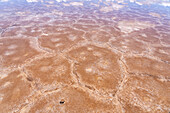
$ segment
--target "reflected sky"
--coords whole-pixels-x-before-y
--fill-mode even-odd
[[[136,0],[24,0],[1,0],[0,5],[0,16],[1,20],[0,22],[1,36],[5,36],[6,29],[10,26],[26,26],[26,23],[29,23],[28,26],[35,26],[39,27],[39,31],[43,32],[43,26],[48,25],[54,25],[56,21],[56,23],[62,24],[63,27],[68,25],[63,23],[68,23],[72,27],[77,27],[77,29],[86,30],[81,26],[91,25],[91,28],[87,29],[93,29],[92,25],[93,26],[106,26],[106,25],[111,26],[119,32],[130,33],[136,31],[140,32],[140,29],[145,29],[150,27],[160,33],[170,34],[167,32],[170,31],[170,7],[167,5],[170,3],[169,0],[151,0]],[[23,30],[19,32],[25,32]],[[23,35],[22,33],[17,35]],[[25,23],[23,22],[28,21]]]
[[[0,2],[26,2],[30,3],[33,2],[31,3],[35,2],[39,2],[43,3],[48,2],[50,3],[55,2],[68,2],[72,1],[81,2],[87,1],[94,2],[112,2],[121,3],[125,3],[129,2],[134,3],[141,5],[146,4],[157,4],[166,6],[170,6],[170,1],[168,0],[0,0]]]
[[[99,112],[103,113],[107,110],[111,113],[113,112],[118,113],[126,111],[130,113],[160,112],[165,113],[169,113],[169,94],[168,90],[170,70],[169,71],[170,59],[170,0],[0,0],[0,109],[3,113],[14,112],[47,112],[49,109],[56,113],[66,109],[65,112],[77,110],[76,113],[82,113],[94,110],[94,113]]]
[[[40,37],[45,34],[48,35],[48,34],[59,33],[60,35],[60,30],[54,33],[56,27],[60,27],[57,29],[64,29],[69,26],[69,27],[85,32],[85,34],[91,34],[95,35],[95,33],[89,33],[94,30],[94,32],[103,30],[106,34],[105,41],[97,39],[91,39],[93,40],[97,40],[97,43],[109,43],[110,38],[117,37],[115,38],[131,35],[134,37],[147,34],[155,38],[159,38],[162,44],[169,46],[169,39],[168,39],[170,28],[170,7],[167,5],[170,3],[169,0],[151,0],[134,0],[24,0],[1,0],[0,5],[0,29],[1,37],[6,37],[10,36],[17,37],[29,37],[27,36],[36,37]],[[86,38],[89,36],[82,36]],[[107,39],[107,34],[109,35]],[[97,35],[101,35],[100,33]]]
[[[170,0],[0,0],[0,12],[1,12],[0,16],[3,16],[4,13],[7,12],[9,13],[7,14],[14,13],[26,11],[30,11],[33,13],[41,13],[51,11],[55,9],[65,13],[69,12],[76,13],[86,13],[85,11],[89,12],[90,11],[97,14],[97,13],[100,14],[108,16],[111,15],[115,16],[119,16],[119,19],[117,18],[119,20],[126,19],[134,19],[139,18],[139,20],[143,19],[144,20],[150,20],[146,18],[148,18],[151,16],[154,18],[150,19],[152,22],[156,22],[154,17],[163,18],[162,24],[163,23],[167,23],[167,19],[168,21],[170,17]]]

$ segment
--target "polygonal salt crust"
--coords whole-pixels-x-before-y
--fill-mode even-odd
[[[20,27],[15,27],[13,28],[9,28],[6,30],[4,30],[6,31],[2,33],[1,36],[3,37],[16,36],[19,34],[17,33],[23,29]]]
[[[38,82],[40,79],[40,83],[43,84],[49,85],[55,83],[53,84],[60,82],[61,84],[61,82],[65,84],[70,84],[72,82],[72,78],[70,74],[71,71],[69,62],[64,58],[60,56],[54,56],[52,57],[45,57],[37,60],[30,63],[31,64],[25,67],[25,68],[29,75],[33,80],[37,80]]]
[[[148,29],[139,30],[141,31],[136,31],[129,35],[131,36],[128,37],[134,37],[144,42],[149,44],[154,45],[160,44],[160,38],[159,40],[160,36],[159,32],[155,29],[151,28],[146,28]]]
[[[46,24],[45,25],[41,25],[41,28],[43,29],[41,29],[43,33],[48,34],[53,33],[57,33],[58,31],[57,32],[58,27],[53,25],[54,26]]]
[[[85,84],[85,86],[95,87],[98,91],[99,90],[107,92],[111,92],[114,95],[117,90],[118,87],[120,82],[121,82],[122,78],[118,61],[119,57],[120,56],[107,49],[91,45],[87,45],[87,46],[80,47],[70,51],[68,55],[73,59],[77,61],[79,63],[76,63],[75,68],[75,73],[80,76],[80,80]]]
[[[109,42],[112,48],[113,46],[114,48],[124,52],[130,52],[140,54],[143,52],[149,51],[148,50],[147,45],[141,42],[142,41],[137,41],[137,40],[131,37],[121,37],[117,38],[114,40],[112,40]]]
[[[41,35],[41,29],[40,28],[31,26],[32,27],[25,27],[25,32],[22,33],[22,35],[24,35],[28,37],[28,36],[31,37],[39,37],[37,36]]]
[[[53,34],[45,36],[43,36],[40,38],[39,39],[40,45],[43,47],[51,49],[57,51],[62,51],[69,48],[75,44],[85,39],[82,38],[82,37],[84,33],[80,31],[72,29],[68,29],[71,31],[65,31],[65,33],[61,34]],[[60,33],[59,31],[58,33]]]
[[[152,76],[156,76],[162,78],[160,77],[164,77],[168,79],[170,77],[170,73],[169,64],[167,64],[163,62],[158,61],[153,59],[150,59],[146,57],[125,57],[126,63],[128,68],[128,72],[133,73],[146,74]]]
[[[114,21],[105,19],[108,18],[112,19],[110,18],[112,17],[105,14],[98,12],[98,15],[97,13],[98,17],[99,18],[95,19],[96,23],[98,23],[98,25],[103,25],[101,26],[110,25],[114,25],[115,24]]]
[[[153,55],[154,56],[155,56],[159,58],[163,61],[169,63],[170,63],[170,47],[168,47],[156,46],[155,48],[154,46]]]
[[[31,113],[38,112],[52,112],[69,113],[87,113],[92,112],[90,113],[105,112],[118,112],[121,110],[115,107],[117,106],[111,103],[111,101],[107,102],[104,102],[94,99],[94,97],[92,97],[86,92],[81,89],[72,87],[66,87],[68,88],[64,88],[57,92],[54,92],[43,96],[37,99],[33,105],[29,108],[29,112]]]
[[[58,25],[68,27],[67,25],[70,25],[76,22],[75,21],[74,19],[73,21],[71,17],[69,20],[67,19],[64,20],[63,18],[59,18],[59,19],[54,20],[56,21],[50,22],[54,25]],[[68,17],[67,16],[67,18],[68,18]]]
[[[120,21],[118,24],[119,29],[120,27],[121,32],[128,33],[132,33],[130,32],[142,30],[148,28],[154,27],[154,24],[144,21]]]
[[[165,32],[161,33],[161,39],[160,37],[161,42],[167,45],[169,45],[170,43],[170,37],[169,39],[170,33],[168,32]]]
[[[168,87],[170,84],[169,82],[163,82],[153,77],[149,76],[130,76],[125,83],[122,90],[118,93],[118,97],[120,102],[121,102],[123,108],[126,113],[164,113],[168,113],[169,111],[170,103],[169,100],[170,100],[169,93],[169,89]]]
[[[41,28],[43,29],[41,29],[43,33],[48,35],[51,34],[55,34],[66,33],[70,31],[68,30],[72,31],[73,29],[68,26],[63,25],[59,25],[54,23],[53,25],[49,25],[45,24],[46,25],[41,25]]]
[[[2,38],[4,39],[0,39],[0,55],[2,56],[3,62],[2,60],[2,65],[5,67],[14,65],[17,66],[23,64],[24,64],[24,62],[28,59],[33,57],[38,54],[39,54],[39,52],[35,50],[35,49],[31,47],[28,39],[11,38]]]
[[[97,23],[93,20],[91,19],[84,19],[82,18],[78,20],[77,23],[84,24],[89,24],[92,25]]]
[[[29,27],[30,26],[36,25],[37,26],[43,22],[35,19],[33,20],[34,15],[28,15],[24,17],[22,17],[24,18],[17,22],[20,26],[28,27],[27,26]],[[36,17],[35,16],[35,18],[36,18]],[[27,18],[27,19],[26,20],[26,18]]]
[[[8,20],[9,21],[5,20],[0,20],[0,27],[4,29],[5,29],[11,25],[9,24],[13,23],[11,22]]]
[[[79,29],[85,31],[90,31],[96,29],[97,29],[101,26],[97,25],[88,25],[84,24],[86,25],[75,23],[77,24],[73,24],[73,27],[77,29]]]
[[[93,31],[90,31],[85,34],[85,38],[89,40],[90,41],[102,43],[104,43],[108,42],[111,37],[112,36],[108,33],[104,31],[95,30],[91,30]]]
[[[19,71],[16,71],[12,72],[6,77],[0,80],[0,110],[2,113],[13,112],[18,108],[24,103],[26,98],[31,94],[31,90],[32,90],[31,86],[29,82],[26,82],[26,79],[23,77],[21,72]]]
[[[106,31],[113,37],[120,37],[122,34],[120,30],[118,30],[120,29],[115,26],[107,25],[104,26],[100,28],[105,31]]]

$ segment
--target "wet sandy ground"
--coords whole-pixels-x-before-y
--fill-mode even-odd
[[[14,2],[6,2],[0,3],[0,113],[14,112],[21,113],[49,113],[53,112],[66,113],[152,113],[168,113],[170,110],[170,7],[166,7],[148,2],[133,2],[136,0],[131,0],[131,2],[126,2],[96,1],[86,1],[82,2],[76,1],[62,2],[48,1],[34,3],[18,2],[17,0]]]

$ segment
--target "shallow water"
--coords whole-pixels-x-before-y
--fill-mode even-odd
[[[101,112],[130,113],[156,113],[168,113],[170,110],[169,94],[170,76],[170,0],[90,0],[29,0],[25,1],[21,0],[0,0],[0,111],[4,113],[7,112],[22,112],[20,113],[48,112],[91,113]]]

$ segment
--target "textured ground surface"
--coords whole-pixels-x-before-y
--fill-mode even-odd
[[[135,0],[109,0],[104,1],[100,0],[90,0],[82,2],[74,0],[67,1],[57,0],[58,1],[48,0],[27,0],[29,3],[17,0],[0,0],[0,113],[91,113],[170,113],[170,9],[168,0],[159,1],[159,0],[148,1],[144,0],[139,1]]]

